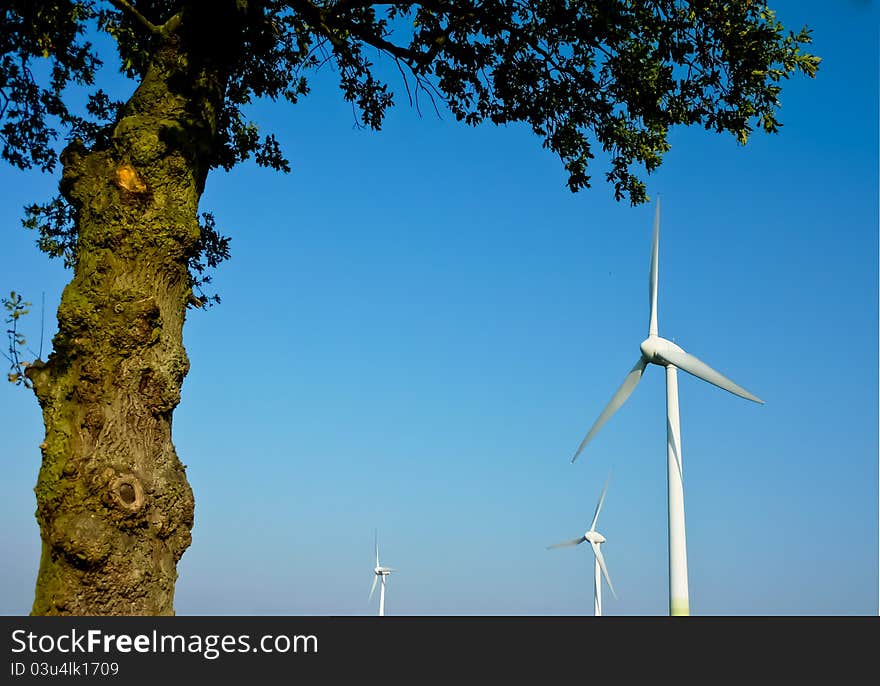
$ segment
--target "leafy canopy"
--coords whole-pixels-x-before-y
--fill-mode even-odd
[[[143,77],[157,47],[177,32],[187,30],[239,47],[228,74],[218,130],[209,165],[227,169],[253,156],[258,164],[287,172],[289,166],[274,135],[261,135],[256,124],[247,119],[243,109],[256,98],[285,99],[292,103],[308,92],[308,73],[328,64],[334,65],[343,98],[352,103],[362,126],[379,129],[395,95],[378,74],[372,60],[384,57],[397,65],[409,103],[440,103],[466,124],[525,122],[563,162],[571,191],[591,186],[591,161],[599,147],[610,159],[606,175],[618,200],[627,197],[634,205],[648,199],[640,173],[655,170],[669,147],[668,134],[674,125],[699,125],[714,132],[728,132],[743,144],[755,128],[777,132],[780,82],[797,72],[814,77],[820,60],[802,49],[810,42],[810,31],[788,32],[765,3],[755,0],[433,0],[378,2],[371,0],[4,0],[0,33],[0,155],[14,166],[52,171],[58,158],[59,138],[101,147],[121,107],[94,83],[102,59],[85,36],[97,29],[115,38],[121,72],[136,81]],[[40,230],[39,246],[51,255],[76,261],[71,212],[63,198],[27,208],[26,225]],[[87,104],[77,111],[67,96],[71,83],[89,89]],[[47,60],[49,76],[40,83],[34,76],[32,65]],[[218,256],[203,255],[198,264],[214,266]],[[223,241],[217,233],[205,246]]]

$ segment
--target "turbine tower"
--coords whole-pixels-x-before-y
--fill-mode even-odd
[[[658,198],[655,213],[649,284],[650,319],[648,337],[640,345],[641,355],[621,385],[588,432],[572,458],[573,463],[598,431],[633,392],[648,364],[652,363],[666,368],[667,396],[667,457],[670,615],[689,615],[689,605],[682,476],[682,457],[680,433],[677,368],[743,398],[763,405],[763,401],[672,342],[659,336],[657,311],[658,289],[658,258],[660,203]]]
[[[600,547],[606,540],[602,534],[596,531],[597,520],[603,503],[608,484],[607,480],[595,510],[590,528],[582,537],[568,541],[548,546],[548,549],[575,546],[586,541],[590,542],[595,557],[594,582],[594,616],[602,616],[601,580],[603,574],[614,597],[617,598]]]
[[[374,569],[374,576],[369,597],[371,599],[376,587],[378,581],[381,579],[379,611],[378,616],[384,616],[385,612],[385,601],[386,577],[392,572],[397,570],[392,568],[380,566],[378,542],[376,534],[375,544],[376,560],[376,565]]]

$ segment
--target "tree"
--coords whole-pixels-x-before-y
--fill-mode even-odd
[[[228,241],[198,204],[209,172],[254,157],[258,164],[282,171],[290,170],[277,140],[246,119],[244,109],[256,98],[296,100],[308,93],[307,74],[327,63],[334,64],[343,98],[351,102],[363,126],[378,130],[394,96],[371,62],[377,54],[397,66],[408,99],[427,98],[467,124],[525,122],[563,162],[572,192],[591,186],[591,161],[598,145],[611,161],[605,175],[617,198],[637,204],[648,199],[640,173],[655,170],[669,147],[667,134],[674,125],[697,125],[747,141],[754,128],[777,132],[780,82],[796,72],[814,76],[820,60],[801,49],[810,42],[809,30],[788,33],[765,3],[752,0],[430,0],[387,2],[368,0],[4,0],[0,42],[0,134],[3,159],[22,169],[62,170],[58,197],[25,208],[24,225],[37,231],[39,247],[74,270],[58,309],[58,329],[49,358],[26,365],[24,377],[40,402],[46,430],[36,494],[43,545],[33,614],[172,614],[176,564],[192,540],[193,497],[171,439],[172,417],[189,364],[181,339],[187,308],[207,305],[205,270],[228,258]],[[94,83],[101,56],[87,38],[99,30],[114,38],[121,71],[138,84],[128,102],[115,102]],[[84,106],[74,106],[71,85],[89,92]]]

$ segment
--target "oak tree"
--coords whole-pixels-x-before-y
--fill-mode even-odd
[[[760,0],[252,0],[3,0],[0,33],[0,139],[3,160],[19,168],[61,172],[58,195],[25,207],[24,224],[37,232],[39,248],[72,268],[73,278],[63,291],[51,355],[27,366],[24,378],[40,402],[46,431],[36,492],[42,547],[33,614],[172,614],[177,563],[192,540],[193,496],[172,442],[171,420],[189,364],[181,339],[187,307],[205,305],[205,271],[228,257],[228,241],[198,205],[209,173],[250,159],[278,171],[290,170],[278,140],[246,117],[247,105],[261,98],[294,102],[309,93],[309,76],[324,65],[335,70],[342,98],[351,102],[363,127],[379,129],[396,96],[429,98],[467,125],[525,123],[562,162],[572,192],[591,186],[595,154],[608,160],[602,171],[616,197],[636,204],[647,200],[643,176],[659,166],[674,125],[696,125],[746,142],[754,129],[777,132],[781,82],[796,73],[814,76],[820,60],[804,50],[810,31],[789,32]],[[95,80],[102,60],[115,62],[135,86],[127,101],[115,102]],[[112,37],[117,54],[101,55],[92,42],[99,31]],[[385,82],[379,61],[398,67],[399,82]]]

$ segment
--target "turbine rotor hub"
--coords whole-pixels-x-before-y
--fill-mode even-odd
[[[664,356],[664,352],[669,351],[675,351],[684,353],[684,350],[671,341],[658,336],[651,335],[640,344],[640,349],[643,355],[648,362],[662,366],[667,366],[670,364]]]
[[[606,542],[605,536],[596,531],[587,531],[584,536],[587,541],[598,544]]]

